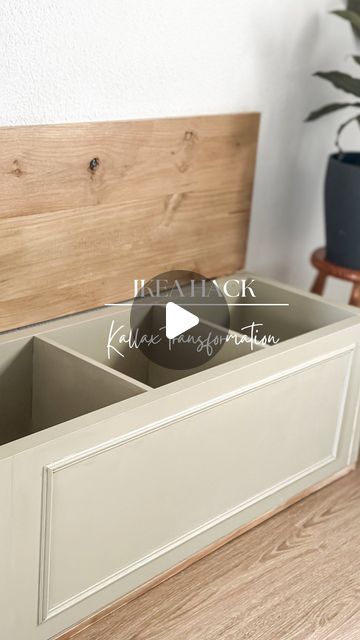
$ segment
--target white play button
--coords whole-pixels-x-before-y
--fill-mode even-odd
[[[215,285],[215,281],[208,280],[202,275],[191,271],[191,279],[189,285],[189,271],[177,270],[158,274],[146,283],[141,280],[141,287],[131,307],[130,328],[141,353],[152,363],[167,370],[182,371],[180,375],[168,376],[164,370],[160,377],[161,381],[180,379],[186,370],[206,368],[209,362],[224,346],[230,325],[230,317],[227,301],[221,290]],[[154,377],[154,386],[160,384]]]
[[[172,339],[199,324],[199,317],[176,304],[172,302],[166,303],[166,336],[168,339]]]

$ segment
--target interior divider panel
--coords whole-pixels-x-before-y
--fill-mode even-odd
[[[40,339],[50,345],[51,345],[57,349],[67,353],[77,359],[85,362],[99,370],[116,378],[123,383],[124,387],[129,386],[129,388],[135,388],[142,391],[147,391],[151,390],[151,387],[135,377],[128,375],[125,373],[107,365],[107,364],[85,354],[78,350],[66,346],[50,338],[46,335],[41,337]]]
[[[39,338],[34,338],[33,389],[33,423],[36,431],[74,418],[126,399],[143,392],[136,384],[122,379],[74,354]]]

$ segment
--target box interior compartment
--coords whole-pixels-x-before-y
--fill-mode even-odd
[[[115,403],[153,388],[157,388],[221,364],[249,355],[266,345],[243,342],[244,337],[251,334],[249,327],[254,323],[258,325],[259,337],[272,335],[275,340],[283,341],[354,316],[356,311],[338,306],[271,284],[255,279],[256,302],[266,306],[251,306],[252,298],[236,297],[236,281],[227,284],[227,300],[232,303],[237,302],[242,306],[230,306],[231,324],[230,339],[214,357],[200,366],[191,366],[191,362],[184,362],[182,370],[156,364],[139,350],[129,343],[130,321],[130,307],[109,309],[101,314],[77,316],[59,328],[42,327],[37,335],[3,342],[0,347],[0,412],[1,418],[0,445]],[[145,307],[140,322],[152,333],[164,329],[163,309]],[[202,320],[195,329],[200,335],[211,328],[211,324]],[[165,364],[169,345],[166,339],[162,343]],[[224,279],[218,281],[219,287],[223,285]],[[136,327],[131,329],[133,340]],[[281,303],[289,306],[270,306]]]
[[[37,337],[32,337],[16,340],[0,345],[0,414],[1,418],[0,439],[1,445],[41,430],[80,416],[141,393],[142,389],[134,383],[121,379],[109,372],[93,365],[85,360]]]
[[[127,342],[119,342],[119,335],[129,335],[130,327],[130,315],[128,310],[123,309],[102,317],[88,320],[80,324],[65,327],[48,333],[51,339],[104,365],[129,376],[152,388],[156,388],[218,365],[250,354],[262,347],[249,344],[245,335],[241,336],[232,331],[233,338],[225,343],[215,356],[203,365],[194,367],[188,361],[183,363],[184,369],[172,369],[155,363],[148,358],[137,348],[130,347]],[[149,333],[159,331],[159,327],[163,327],[164,323],[162,315],[163,311],[158,308],[153,307],[144,311],[142,321],[146,326]],[[198,326],[191,331],[195,334],[203,335],[211,331],[211,325],[201,321]],[[165,339],[161,344],[161,348],[168,351],[168,343]],[[166,351],[163,359],[166,363]],[[135,332],[133,328],[133,338]]]
[[[216,281],[222,291],[225,283],[228,280],[224,294],[230,306],[231,329],[237,332],[250,335],[252,324],[258,325],[255,329],[259,340],[264,336],[268,337],[270,334],[281,342],[354,316],[356,312],[327,302],[321,298],[315,299],[294,291],[261,281],[254,276],[246,274],[237,274],[249,283],[253,280],[253,288],[256,298],[251,297],[247,292],[245,299],[238,294],[239,288],[238,281],[225,278]],[[252,306],[256,303],[267,306]],[[280,304],[289,306],[275,306]],[[238,303],[242,306],[234,306]]]

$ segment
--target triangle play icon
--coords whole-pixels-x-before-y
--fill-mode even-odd
[[[172,302],[166,303],[166,336],[168,339],[172,339],[199,324],[199,317],[176,304]]]

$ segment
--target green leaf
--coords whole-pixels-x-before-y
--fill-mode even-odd
[[[354,55],[352,56],[354,61],[358,64],[360,65],[360,56],[356,55]]]
[[[359,13],[355,11],[345,10],[336,10],[331,12],[329,12],[349,21],[356,30],[359,31],[360,29],[360,15]]]
[[[356,102],[354,103],[332,103],[310,113],[306,120],[308,122],[313,121],[323,116],[345,108],[352,107],[360,107],[360,102]]]
[[[360,16],[360,0],[348,0],[347,5],[347,9],[354,12],[359,14]],[[353,28],[355,32],[358,37],[360,36],[360,31],[358,28],[354,27]]]
[[[341,72],[333,71],[328,72],[318,72],[314,74],[316,76],[326,80],[332,83],[335,88],[339,89],[352,94],[360,98],[360,79],[355,78],[347,74]]]

